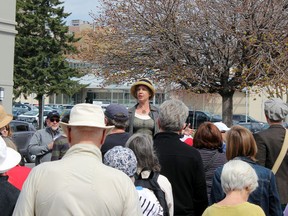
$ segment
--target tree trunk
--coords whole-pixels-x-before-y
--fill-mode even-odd
[[[231,93],[221,95],[222,97],[222,121],[229,127],[231,127],[233,123],[232,119],[233,109],[233,98],[234,92],[229,92]]]
[[[38,95],[37,98],[38,98],[39,108],[38,124],[38,128],[41,129],[42,129],[44,124],[43,125],[44,121],[43,117],[44,102],[43,97],[44,99],[44,95]]]

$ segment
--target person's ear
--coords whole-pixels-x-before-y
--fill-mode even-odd
[[[67,127],[67,135],[68,143],[71,143],[71,127]]]
[[[157,123],[159,128],[161,128],[161,124],[159,118],[157,118]]]
[[[103,144],[106,138],[108,131],[107,129],[103,129],[102,136],[100,142],[101,146]]]

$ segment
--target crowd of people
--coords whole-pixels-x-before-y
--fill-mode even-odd
[[[158,108],[149,103],[156,93],[151,80],[143,78],[131,85],[131,93],[137,101],[136,105],[129,109],[119,104],[110,104],[104,112],[100,106],[87,103],[76,104],[68,116],[60,117],[59,113],[53,111],[48,114],[46,121],[47,127],[36,131],[29,144],[28,151],[36,157],[35,167],[31,170],[23,163],[12,138],[12,132],[9,126],[12,116],[5,112],[4,106],[0,106],[0,209],[1,215],[29,216],[66,215],[112,215],[187,216],[233,215],[242,216],[279,216],[288,215],[288,153],[288,133],[281,123],[288,113],[288,105],[278,98],[271,98],[264,103],[264,112],[270,127],[264,131],[254,134],[242,126],[233,126],[229,128],[222,122],[216,123],[206,122],[201,124],[195,133],[186,122],[189,110],[182,101],[174,99],[166,100]],[[193,132],[193,142],[184,142],[183,137],[191,137]]]

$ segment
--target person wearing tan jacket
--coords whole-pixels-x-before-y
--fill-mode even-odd
[[[110,133],[114,126],[106,126],[104,113],[101,107],[97,105],[83,103],[75,105],[71,110],[69,123],[60,122],[60,124],[68,139],[71,146],[62,159],[56,161],[46,162],[34,167],[25,182],[15,207],[13,215],[17,216],[28,215],[35,215],[39,216],[56,215],[128,215],[139,216],[143,214],[138,200],[138,195],[133,183],[127,175],[120,171],[102,164],[102,155],[100,149],[105,139],[106,135]]]

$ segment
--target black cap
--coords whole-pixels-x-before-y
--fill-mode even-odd
[[[57,117],[60,118],[60,114],[56,111],[52,111],[48,113],[47,118],[49,118],[49,119],[53,117]]]

